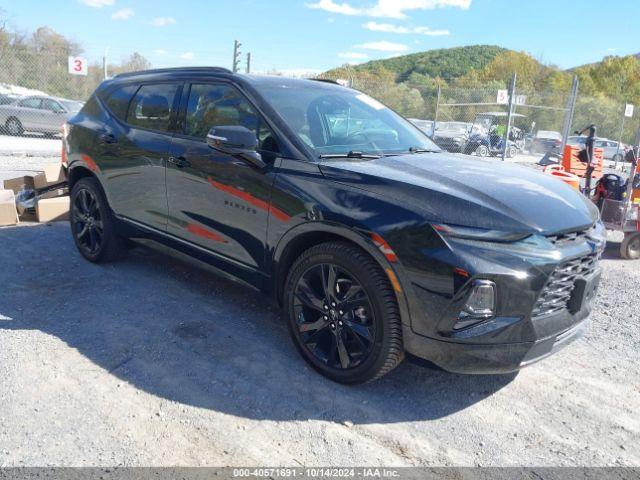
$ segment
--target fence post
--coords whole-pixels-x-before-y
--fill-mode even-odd
[[[439,79],[437,81],[437,94],[435,110],[434,121],[434,135],[437,124],[441,94],[441,87]]]
[[[564,127],[563,126],[561,153],[559,154],[563,155],[564,149],[566,146],[568,138],[571,134],[571,128],[573,124],[573,119],[575,112],[575,108],[577,100],[579,85],[579,80],[577,76],[574,76],[571,91],[567,105]]]
[[[624,131],[626,116],[626,104],[623,104],[623,110],[622,114],[621,127],[618,144],[615,156],[614,157],[614,170],[617,170],[618,158],[619,153],[620,155],[620,149],[622,141],[622,139],[624,135]],[[623,171],[624,169],[624,158],[622,163]]]
[[[504,135],[503,140],[503,144],[502,161],[505,161],[507,153],[508,148],[508,139],[509,139],[512,122],[513,111],[515,99],[516,89],[517,73],[514,72],[513,77],[511,82],[509,100],[508,109],[507,126]]]
[[[106,48],[102,60],[103,66],[102,64],[103,70],[103,80],[107,80],[108,76],[108,66],[107,60],[108,48]]]

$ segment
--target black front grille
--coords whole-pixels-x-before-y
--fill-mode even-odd
[[[561,311],[566,309],[575,287],[575,283],[578,277],[586,277],[594,273],[597,268],[599,253],[595,253],[568,261],[559,265],[549,278],[538,299],[532,313],[533,317],[538,317],[547,315]]]

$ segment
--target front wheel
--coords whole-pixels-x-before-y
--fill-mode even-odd
[[[404,357],[400,317],[395,294],[385,273],[375,260],[357,247],[341,242],[330,242],[313,247],[299,257],[292,267],[286,281],[285,294],[289,330],[297,348],[305,360],[317,371],[334,381],[346,384],[358,384],[374,380],[386,374],[398,365]]]
[[[117,235],[113,216],[103,192],[96,179],[88,177],[81,179],[73,186],[70,197],[70,220],[72,236],[77,248],[84,258],[95,263],[103,263],[115,260],[124,256],[127,250],[125,240]]]
[[[476,150],[476,154],[481,157],[485,157],[489,156],[490,152],[488,147],[485,145],[480,145]]]
[[[631,233],[626,233],[623,241],[621,245],[621,254],[622,258],[627,259],[635,260],[640,258],[640,232],[635,232]]]

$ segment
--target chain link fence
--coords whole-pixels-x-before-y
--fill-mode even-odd
[[[83,104],[107,75],[150,68],[150,63],[140,56],[135,54],[114,65],[97,62],[85,64],[86,60],[77,56],[73,50],[62,48],[58,50],[43,52],[36,51],[32,48],[0,49],[0,133],[5,135],[22,136],[57,136],[60,132],[63,124],[81,108]],[[75,68],[86,74],[73,74],[69,72]]]
[[[624,117],[624,105],[607,98],[581,96],[577,84],[560,92],[539,91],[515,84],[514,94],[510,97],[508,81],[477,82],[473,87],[458,87],[454,81],[444,82],[433,79],[424,83],[397,82],[392,78],[378,78],[370,74],[364,75],[352,68],[341,71],[340,81],[372,96],[412,121],[443,148],[449,151],[474,155],[511,157],[531,153],[538,155],[551,151],[558,153],[567,139],[572,142],[572,132],[592,123],[598,125],[599,136],[605,138],[599,146],[605,150],[605,158],[621,161],[627,144],[632,143],[638,122]],[[121,62],[95,61],[83,66],[87,75],[71,75],[69,60],[80,52],[75,46],[66,44],[58,49],[50,42],[44,47],[0,48],[0,129],[2,134],[57,136],[63,124],[84,102],[106,76],[151,68],[151,63],[138,54],[120,56]],[[110,58],[117,58],[113,51]]]

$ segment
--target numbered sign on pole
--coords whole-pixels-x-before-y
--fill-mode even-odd
[[[634,105],[630,104],[626,104],[625,107],[625,117],[630,118],[634,117],[633,116],[634,110]]]
[[[75,75],[80,75],[84,76],[88,75],[88,68],[87,59],[83,57],[73,56],[68,56],[68,69],[70,74]]]
[[[509,94],[508,90],[498,90],[497,97],[497,104],[507,105],[509,102]]]

